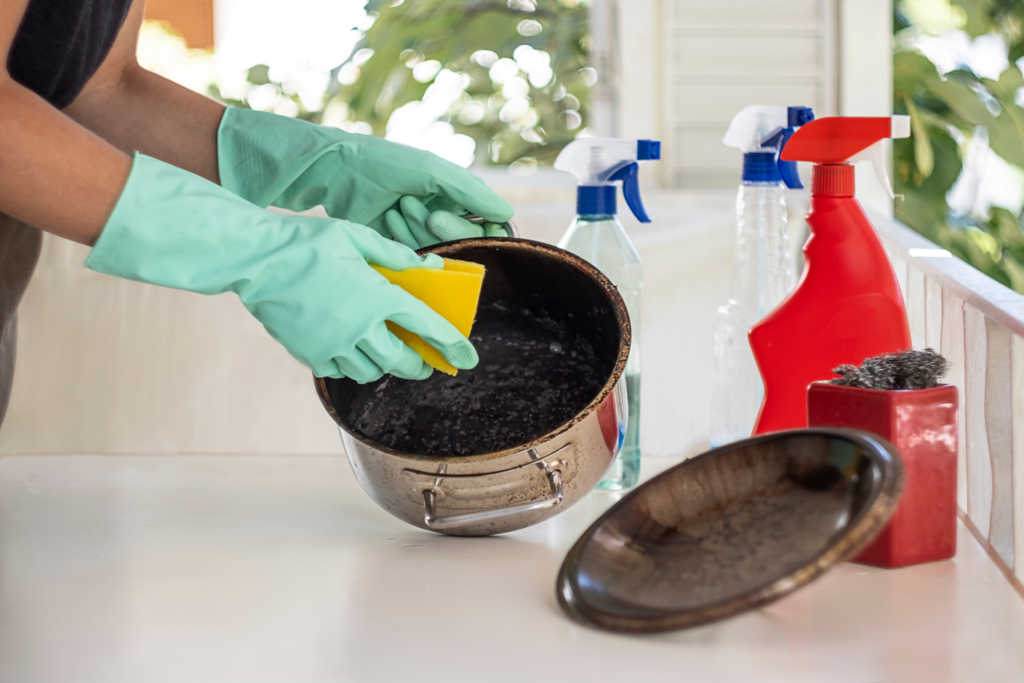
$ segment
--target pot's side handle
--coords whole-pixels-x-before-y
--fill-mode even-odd
[[[445,516],[436,516],[434,489],[423,490],[424,510],[424,522],[428,528],[440,531],[455,529],[468,525],[499,519],[526,512],[557,507],[563,502],[562,478],[559,470],[546,467],[543,463],[552,493],[541,499],[511,506],[494,509],[474,511]]]

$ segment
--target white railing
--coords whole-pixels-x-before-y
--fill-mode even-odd
[[[872,214],[873,221],[889,253],[905,296],[914,347],[932,347],[952,362],[948,381],[958,387],[960,396],[958,498],[961,517],[1024,596],[1024,398],[1024,298],[894,220]]]

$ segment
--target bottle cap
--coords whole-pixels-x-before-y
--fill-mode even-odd
[[[617,214],[616,198],[616,189],[614,185],[605,185],[601,186],[577,186],[577,207],[576,212],[578,216],[608,216]]]
[[[743,166],[742,181],[747,182],[780,183],[782,179],[777,164],[775,151],[756,151],[744,153],[743,158]]]
[[[812,172],[812,195],[820,197],[853,197],[855,192],[855,181],[854,166],[846,164],[820,164],[814,166]]]

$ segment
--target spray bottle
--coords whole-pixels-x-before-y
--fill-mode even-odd
[[[763,395],[761,378],[747,339],[750,328],[776,306],[792,289],[794,282],[789,243],[785,189],[803,189],[795,162],[780,161],[779,154],[796,129],[814,119],[811,108],[755,105],[745,108],[734,117],[723,139],[723,144],[743,151],[743,171],[737,199],[737,235],[729,299],[717,312],[714,333],[714,362],[711,398],[711,446],[715,447],[747,437],[751,432]]]
[[[834,378],[832,370],[842,364],[860,365],[865,359],[889,352],[901,351],[911,347],[910,331],[901,291],[883,246],[854,195],[854,162],[870,159],[880,184],[894,197],[885,168],[882,141],[888,138],[907,138],[911,132],[908,116],[884,117],[839,117],[819,119],[802,127],[790,139],[781,155],[782,160],[814,162],[808,224],[812,235],[804,247],[805,267],[799,285],[781,304],[750,330],[749,341],[764,382],[764,397],[753,434],[807,426],[807,389],[810,382]]]
[[[577,179],[577,216],[559,242],[559,246],[585,259],[604,273],[618,289],[626,304],[632,328],[632,345],[625,372],[628,410],[627,429],[620,454],[598,487],[620,491],[634,486],[639,476],[641,303],[643,275],[642,262],[616,215],[616,181],[622,181],[623,193],[628,206],[640,222],[651,222],[640,199],[638,180],[639,161],[660,159],[660,142],[649,140],[629,140],[598,138],[584,138],[570,143],[559,154],[554,165],[555,169],[573,174]]]

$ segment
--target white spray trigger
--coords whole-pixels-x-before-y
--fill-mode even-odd
[[[767,139],[774,133],[788,126],[787,107],[770,105],[753,105],[745,108],[734,116],[723,138],[723,144],[740,150],[744,152],[752,152],[761,149],[763,140]]]
[[[856,162],[866,160],[871,162],[878,180],[881,185],[891,199],[896,199],[890,180],[887,174],[883,144],[884,140],[880,140],[848,159],[848,163],[855,164]],[[904,199],[903,195],[899,195],[900,200]]]

